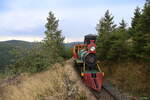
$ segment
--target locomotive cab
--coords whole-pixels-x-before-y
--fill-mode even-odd
[[[88,34],[90,35],[86,35],[84,38],[84,44],[88,45],[89,43],[90,45],[90,40],[94,40],[94,44],[96,41],[97,36],[92,34]]]

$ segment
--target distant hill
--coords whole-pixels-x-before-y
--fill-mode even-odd
[[[12,54],[11,53],[12,50],[17,47],[29,48],[36,44],[37,43],[32,42],[28,42],[17,40],[9,40],[11,41],[6,41],[0,42],[0,70],[1,70],[7,66],[9,64],[10,64],[12,59],[14,58]]]
[[[0,45],[8,45],[12,47],[17,46],[23,46],[21,45],[25,46],[29,46],[28,47],[35,45],[35,42],[29,42],[18,40],[8,40],[10,41],[6,41],[0,42]]]
[[[29,42],[17,40],[8,40],[10,41],[6,41],[0,42],[0,70],[3,70],[7,65],[11,63],[11,62],[14,58],[14,57],[11,53],[11,51],[17,47],[28,48],[32,48],[33,46],[38,44],[38,42]],[[65,43],[65,46],[69,48],[71,48],[76,44],[81,44],[84,42],[73,42],[69,43]]]
[[[71,48],[73,48],[74,45],[79,44],[83,44],[83,42],[71,42],[69,43],[65,43],[65,46]]]

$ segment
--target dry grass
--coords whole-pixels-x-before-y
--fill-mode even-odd
[[[72,74],[72,72],[70,73],[68,73],[69,68],[71,68],[71,66],[68,66],[68,68],[62,67],[61,68],[59,64],[57,64],[51,68],[47,71],[32,75],[25,74],[25,75],[20,76],[19,83],[16,83],[14,82],[10,84],[8,84],[0,88],[0,100],[87,100],[87,93],[79,89],[81,87],[78,87],[76,82],[70,79],[70,74]]]
[[[129,93],[130,93],[130,95],[144,96],[148,96],[148,95],[150,92],[150,79],[147,78],[149,78],[147,73],[149,69],[150,72],[150,66],[149,68],[146,64],[138,62],[126,62],[122,63],[118,63],[114,64],[111,65],[112,71],[111,75],[108,70],[108,68],[106,65],[105,68],[103,68],[105,72],[109,75],[109,77],[112,81],[114,85],[117,85],[120,89]]]

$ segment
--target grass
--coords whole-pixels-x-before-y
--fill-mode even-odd
[[[3,74],[5,73],[0,73],[0,82],[8,76],[8,75]]]
[[[150,67],[144,63],[136,62],[131,62],[131,61],[129,62],[128,61],[124,62],[116,63],[109,65],[109,67],[107,66],[106,65],[102,67],[103,72],[104,71],[107,78],[111,79],[112,83],[117,86],[122,90],[125,92],[129,93],[129,95],[133,95],[139,97],[139,98],[144,96],[145,98],[145,96],[149,98],[150,98],[149,93],[150,95],[150,78],[149,80],[150,76],[148,74],[150,70]],[[109,68],[110,67],[111,67],[111,72],[110,74]]]
[[[76,82],[70,80],[68,72],[64,67],[59,67],[61,66],[60,64],[56,64],[48,70],[43,72],[32,75],[27,74],[22,74],[17,80],[19,80],[20,81],[15,82],[16,80],[14,80],[14,81],[9,83],[2,87],[0,87],[0,100],[87,100],[86,94],[85,91],[79,91],[78,87],[75,86]]]

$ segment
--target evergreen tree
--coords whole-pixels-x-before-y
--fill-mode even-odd
[[[135,10],[134,15],[133,19],[132,17],[131,27],[134,29],[136,27],[141,15],[140,8],[138,6]]]
[[[133,38],[134,40],[134,49],[136,57],[146,60],[150,60],[150,3],[148,0],[145,4],[143,11],[138,22],[137,23],[136,27],[135,28],[135,34]]]
[[[113,32],[116,26],[114,23],[113,18],[114,20],[114,16],[112,16],[109,12],[109,11],[108,9],[105,13],[104,18],[101,19],[97,25],[96,29],[99,35],[102,34],[108,34],[112,32],[112,30]]]
[[[130,27],[128,32],[131,36],[131,39],[132,37],[136,32],[136,28],[140,19],[141,15],[141,11],[139,7],[137,6],[134,12],[134,17],[132,19],[131,23],[131,27]]]
[[[65,54],[64,51],[64,47],[63,42],[64,38],[61,35],[61,30],[58,30],[58,19],[57,21],[53,14],[54,13],[50,12],[48,17],[47,20],[48,21],[46,25],[45,24],[46,30],[45,32],[46,36],[42,43],[37,43],[36,45],[31,48],[23,49],[25,48],[17,48],[11,52],[14,54],[16,61],[15,59],[14,64],[10,65],[10,71],[11,69],[13,73],[16,74],[24,72],[30,72],[32,73],[39,72],[46,69],[58,61],[62,60],[63,55]]]
[[[127,26],[126,22],[122,19],[120,23],[118,24],[120,24],[119,28],[125,30]]]
[[[49,12],[49,17],[48,15],[47,21],[48,21],[46,25],[45,24],[46,29],[45,34],[46,36],[44,40],[44,45],[49,52],[50,56],[54,59],[56,58],[57,59],[59,57],[63,57],[64,53],[64,47],[63,40],[64,42],[64,37],[62,37],[61,32],[62,31],[58,29],[58,25],[59,19],[58,21],[52,12]]]
[[[138,26],[136,27],[136,31],[139,32],[139,31],[143,33],[150,33],[150,2],[147,1],[145,4],[142,15],[141,16],[139,20]]]
[[[97,44],[97,52],[98,50],[97,54],[98,58],[103,59],[105,59],[106,56],[110,46],[111,45],[109,39],[110,35],[115,29],[116,25],[114,23],[113,19],[114,17],[110,14],[108,10],[107,10],[103,18],[101,19],[100,20],[98,24],[97,25],[96,29],[98,33],[98,37],[96,42]]]

